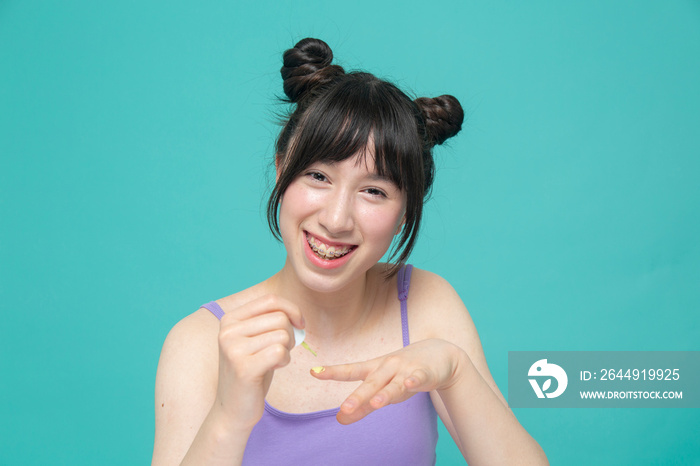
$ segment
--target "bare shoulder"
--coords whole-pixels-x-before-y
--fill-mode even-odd
[[[199,427],[210,410],[216,393],[218,357],[218,336],[219,320],[205,309],[201,308],[179,321],[169,332],[163,345],[157,369],[155,392],[155,434],[153,464],[169,464],[178,463],[185,455]]]
[[[156,392],[166,392],[169,386],[177,386],[180,393],[182,388],[209,387],[214,394],[218,368],[218,334],[220,327],[220,322],[210,311],[204,308],[200,308],[179,321],[169,332],[164,343],[159,363],[157,378]],[[254,299],[261,294],[260,287],[257,285],[216,301],[225,313]]]
[[[468,311],[458,294],[448,281],[434,273],[414,267],[411,276],[411,281],[408,300],[409,314],[416,329],[422,338],[440,338],[454,342],[458,339],[463,343],[465,336],[479,339],[474,324]]]
[[[409,325],[413,341],[431,338],[438,338],[451,342],[465,351],[476,368],[497,396],[505,403],[505,400],[496,385],[489,371],[478,332],[470,314],[458,294],[448,281],[436,274],[423,270],[414,268],[412,274],[408,300],[409,318]]]
[[[173,364],[180,366],[209,355],[216,354],[217,346],[216,336],[219,329],[219,320],[209,311],[201,307],[175,324],[166,337],[161,354],[159,366]],[[177,369],[184,369],[184,367],[177,367]]]
[[[219,356],[218,349],[218,336],[221,322],[208,310],[201,307],[175,324],[168,334],[163,345],[157,369],[155,393],[155,414],[156,426],[153,463],[158,464],[178,463],[185,455],[197,432],[210,410],[217,393]],[[216,301],[226,313],[254,298],[257,292],[256,286]]]
[[[439,275],[429,271],[413,267],[411,274],[410,290],[409,295],[411,298],[419,296],[423,299],[435,299],[442,300],[452,298],[452,294],[457,295],[450,283]]]

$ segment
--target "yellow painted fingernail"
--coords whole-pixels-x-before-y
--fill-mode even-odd
[[[321,373],[325,371],[325,367],[321,366],[316,366],[318,367],[314,367],[311,369],[314,373],[318,374]]]

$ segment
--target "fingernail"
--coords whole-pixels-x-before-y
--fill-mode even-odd
[[[318,374],[321,373],[325,371],[325,367],[323,366],[316,366],[318,367],[314,367],[311,369],[314,373]]]
[[[350,399],[348,399],[341,405],[341,409],[343,409],[343,407],[346,411],[350,411],[354,409],[355,405],[355,404],[354,400]]]
[[[379,396],[375,396],[372,400],[372,403],[376,405],[383,405],[383,397]]]

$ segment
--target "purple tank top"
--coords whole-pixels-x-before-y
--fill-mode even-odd
[[[387,406],[372,413],[360,421],[346,426],[338,423],[335,417],[339,408],[300,414],[288,413],[276,409],[265,402],[264,414],[252,431],[245,450],[243,464],[259,466],[270,465],[297,465],[302,466],[325,465],[434,465],[436,460],[435,450],[438,438],[437,425],[437,415],[428,393],[421,392],[401,403]],[[407,302],[412,266],[407,264],[398,273],[398,296],[400,301],[403,342],[404,347],[410,343],[408,329]],[[213,301],[202,306],[221,319],[224,313],[218,304]]]

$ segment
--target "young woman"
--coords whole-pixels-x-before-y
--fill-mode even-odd
[[[434,464],[438,414],[470,464],[548,464],[543,451],[514,418],[488,370],[477,332],[467,311],[452,287],[439,276],[405,264],[417,238],[424,199],[432,186],[434,167],[431,148],[459,132],[463,118],[461,106],[453,96],[411,100],[398,88],[367,73],[348,73],[332,63],[332,52],[324,42],[306,38],[284,53],[284,92],[296,107],[278,137],[275,156],[277,180],[267,207],[272,232],[283,241],[288,255],[282,270],[257,285],[203,306],[172,328],[163,347],[156,380],[156,430],[153,464],[250,465]],[[295,345],[294,329],[306,331],[304,346]],[[394,242],[393,263],[379,263]]]

